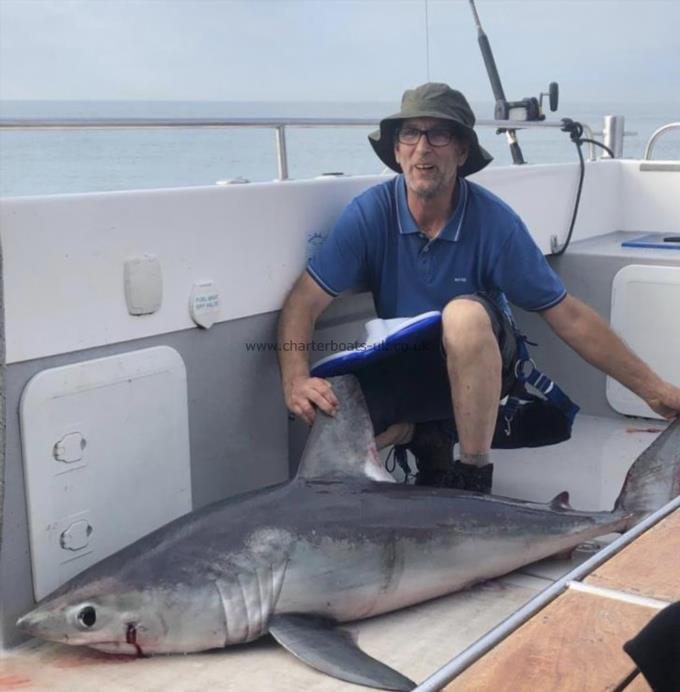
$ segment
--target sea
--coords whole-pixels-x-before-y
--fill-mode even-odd
[[[277,178],[275,134],[272,129],[170,129],[78,130],[0,130],[0,197],[212,185],[220,181],[242,179],[253,182],[271,181]],[[0,118],[99,118],[103,117],[172,118],[266,118],[311,117],[337,118],[354,117],[378,119],[398,111],[398,102],[218,102],[141,101],[11,101],[0,101]],[[381,173],[384,169],[366,140],[372,128],[291,128],[286,131],[290,178],[297,179],[311,178],[330,173],[353,175]],[[624,158],[640,158],[650,135],[660,126],[680,119],[680,103],[573,103],[560,104],[559,112],[547,114],[551,122],[567,117],[590,125],[595,133],[601,133],[604,115],[625,116]],[[577,150],[566,133],[553,129],[520,131],[517,136],[527,163],[577,162]],[[505,136],[490,128],[478,128],[481,144],[494,155],[494,167],[513,164]],[[664,137],[655,150],[654,158],[680,160],[680,131]],[[472,103],[477,118],[493,118],[493,103]]]

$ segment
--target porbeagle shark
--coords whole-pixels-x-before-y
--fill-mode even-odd
[[[196,652],[251,641],[268,633],[306,664],[342,680],[383,689],[411,690],[415,683],[362,651],[337,623],[372,617],[462,589],[477,582],[502,575],[542,558],[568,550],[599,535],[625,530],[679,493],[680,427],[676,420],[634,463],[612,512],[572,511],[565,492],[547,505],[455,490],[397,484],[382,466],[375,447],[373,431],[361,390],[354,376],[347,375],[330,380],[341,404],[335,417],[317,414],[296,477],[287,483],[221,501],[181,517],[96,564],[55,591],[17,622],[30,635],[67,644],[88,646],[110,653],[149,655]]]

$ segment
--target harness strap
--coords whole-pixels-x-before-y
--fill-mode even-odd
[[[503,408],[505,434],[510,436],[512,421],[520,406],[527,403],[526,397],[532,395],[531,391],[527,389],[527,385],[537,392],[539,396],[561,411],[572,425],[579,408],[553,380],[536,368],[534,361],[530,358],[527,346],[528,340],[524,335],[517,333],[517,358],[515,366],[516,383]]]

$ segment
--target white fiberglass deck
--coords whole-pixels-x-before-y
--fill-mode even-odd
[[[255,643],[210,653],[181,656],[159,656],[147,659],[108,656],[91,650],[33,642],[5,653],[0,661],[0,690],[51,690],[69,692],[76,689],[121,690],[195,690],[315,692],[361,689],[309,669],[268,637]],[[363,622],[348,625],[364,650],[418,682],[423,680],[541,590],[593,552],[595,546],[585,546],[568,560],[550,560],[536,563],[503,578],[481,584],[466,591]],[[562,490],[569,489],[575,509],[610,509],[631,462],[656,436],[647,430],[662,430],[665,424],[639,419],[605,419],[581,415],[575,422],[575,439],[557,446],[532,450],[495,452],[495,494],[547,501]]]

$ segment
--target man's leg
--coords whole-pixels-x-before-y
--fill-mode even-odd
[[[415,453],[424,447],[425,464],[429,471],[443,473],[453,464],[451,431],[441,440],[442,434],[434,436],[428,432],[423,440],[423,423],[434,421],[451,421],[453,417],[449,384],[440,338],[436,337],[423,344],[409,348],[357,372],[374,428],[376,445],[379,449],[390,446],[407,446],[418,458],[424,455]],[[434,483],[431,472],[420,478],[429,485]],[[410,449],[412,441],[416,448]]]
[[[375,436],[375,442],[378,450],[391,446],[398,445],[403,445],[409,443],[412,439],[415,427],[413,423],[403,422],[392,424],[386,429]]]
[[[457,298],[445,312],[446,319],[443,323],[444,340],[431,343],[425,351],[413,349],[358,373],[374,426],[377,446],[404,445],[416,456],[418,469],[417,484],[430,485],[489,492],[491,488],[492,465],[488,463],[488,453],[498,413],[498,402],[510,389],[514,381],[513,368],[516,356],[516,344],[511,322],[493,302],[484,296],[475,295]],[[487,341],[488,333],[493,337],[491,354],[500,360],[493,396],[487,393],[491,411],[486,411],[489,427],[476,442],[471,437],[480,433],[473,421],[467,426],[463,458],[466,463],[453,462],[453,432],[450,422],[454,417],[452,402],[452,389],[447,361],[458,358],[465,371],[462,361],[473,352],[475,363],[480,354],[480,341]],[[450,354],[444,352],[448,327],[457,327],[459,334],[466,335],[468,339],[453,341],[449,334]],[[473,419],[479,407],[479,398],[475,406],[470,401],[463,411],[463,417]],[[473,376],[460,384],[462,389],[471,388],[477,394]],[[490,368],[483,360],[480,368],[483,378],[488,375]],[[475,452],[486,449],[481,456]],[[475,325],[478,333],[475,340]]]
[[[482,466],[489,463],[489,453],[496,423],[502,384],[502,359],[497,337],[494,332],[489,314],[481,303],[473,299],[460,298],[449,302],[442,314],[443,339],[457,431],[460,445],[462,462]]]

